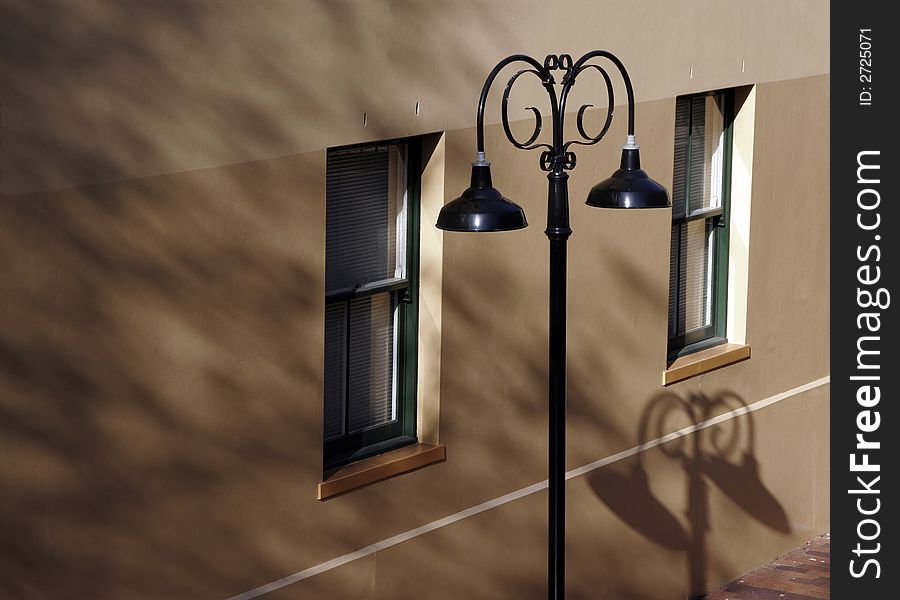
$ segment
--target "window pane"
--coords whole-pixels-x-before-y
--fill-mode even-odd
[[[324,384],[324,437],[326,441],[344,435],[344,427],[346,334],[347,302],[340,302],[326,306],[325,321],[325,342],[324,347],[325,361]]]
[[[349,336],[350,340],[349,357],[350,362],[349,377],[349,434],[392,421],[395,417],[394,381],[395,377],[394,345],[396,308],[392,293],[385,293],[350,301]]]
[[[724,123],[722,95],[694,97],[691,103],[691,120],[690,167],[689,212],[721,206]]]
[[[713,234],[714,230],[711,223],[704,220],[697,220],[679,225],[681,238],[679,252],[679,264],[680,276],[677,293],[677,334],[682,334],[697,329],[709,326],[711,322]]]
[[[396,277],[405,277],[405,256],[406,186],[405,163],[401,146],[382,146],[363,149],[329,152],[327,162],[326,191],[327,196],[326,219],[326,291],[329,292]]]
[[[678,329],[679,324],[678,315],[679,305],[678,307],[676,290],[679,288],[677,283],[680,273],[678,269],[680,263],[679,258],[679,235],[684,225],[673,225],[671,233],[670,258],[669,308],[668,329],[668,337],[671,338],[681,333]]]
[[[673,206],[673,218],[685,217],[686,213],[686,193],[688,152],[687,151],[689,130],[690,108],[691,103],[689,98],[677,98],[676,106],[674,164],[672,198]]]
[[[715,266],[716,219],[704,218],[683,222],[686,217],[704,217],[696,213],[715,208],[724,208],[724,167],[726,155],[725,113],[727,93],[718,93],[713,95],[702,94],[677,98],[676,102],[673,195],[673,220],[670,262],[669,329],[670,345],[691,344],[711,336],[716,319]]]

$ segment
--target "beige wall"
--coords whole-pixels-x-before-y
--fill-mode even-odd
[[[616,165],[625,123],[620,113],[606,141],[580,153],[569,183],[575,232],[570,242],[569,467],[578,467],[686,425],[672,397],[718,400],[715,411],[731,410],[828,375],[828,149],[827,3],[579,2],[546,21],[544,4],[512,2],[189,2],[44,5],[3,8],[0,169],[0,466],[0,591],[17,597],[116,598],[222,598],[262,585],[540,481],[546,477],[546,241],[543,235],[545,191],[536,155],[514,151],[494,124],[487,139],[496,186],[525,207],[532,226],[520,233],[442,237],[439,440],[448,446],[448,461],[322,503],[315,500],[321,465],[325,146],[445,130],[442,180],[448,201],[467,185],[476,94],[490,65],[509,52],[583,51],[599,45],[621,55],[636,82],[643,165],[658,181],[671,186],[675,95],[692,91],[756,83],[746,338],[754,353],[750,360],[664,389],[669,212],[597,211],[581,203],[588,189]],[[681,598],[698,582],[712,587],[828,528],[828,386],[803,392],[721,426],[741,440],[723,462],[708,464],[703,486],[690,486],[693,463],[669,456],[695,436],[640,454],[648,485],[633,477],[637,456],[573,479],[569,484],[569,590],[572,598]],[[544,595],[545,494],[538,492],[287,587],[271,598],[539,598]],[[634,495],[624,498],[609,492],[630,476]],[[658,431],[639,431],[661,409],[666,416]],[[706,456],[716,456],[713,435],[701,434]],[[516,106],[531,99],[524,87]]]
[[[473,123],[475,102],[485,75],[501,56],[523,51],[541,57],[554,51],[577,55],[598,47],[615,51],[631,70],[639,100],[653,100],[710,88],[815,75],[828,72],[828,3],[820,0],[747,2],[712,0],[569,1],[563,10],[549,10],[546,2],[534,0],[330,0],[213,2],[206,0],[159,2],[89,0],[63,3],[42,2],[6,3],[0,8],[4,146],[0,192],[12,194],[210,167],[295,154],[348,143],[468,127]],[[500,121],[496,102],[491,117]]]

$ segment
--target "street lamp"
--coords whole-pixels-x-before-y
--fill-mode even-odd
[[[553,600],[563,600],[565,593],[565,487],[566,333],[566,295],[567,241],[572,232],[569,221],[567,172],[576,166],[576,155],[568,149],[574,144],[591,145],[600,141],[609,129],[613,117],[614,99],[612,80],[603,66],[589,62],[593,59],[607,59],[618,69],[625,83],[628,103],[628,129],[620,166],[611,177],[593,186],[587,198],[587,205],[604,208],[665,208],[670,206],[668,193],[640,168],[639,149],[634,138],[634,100],[632,84],[624,66],[617,57],[606,51],[595,49],[574,62],[569,54],[548,55],[542,64],[530,56],[518,54],[507,57],[498,63],[487,77],[478,103],[476,159],[472,166],[471,187],[441,209],[436,226],[445,231],[474,232],[510,231],[527,227],[527,222],[522,208],[506,198],[492,185],[490,166],[485,157],[484,134],[484,109],[489,90],[499,72],[513,62],[528,65],[511,76],[504,91],[501,115],[506,136],[515,147],[524,150],[543,149],[539,164],[549,179],[547,225],[545,232],[550,242],[549,311],[549,454],[548,597]],[[535,117],[534,131],[528,140],[520,143],[511,132],[508,115],[509,94],[516,80],[525,73],[537,75],[549,96],[552,122],[552,144],[535,143],[541,133],[542,117],[538,108],[528,107]],[[579,75],[590,69],[598,70],[605,82],[608,98],[606,122],[598,135],[589,136],[584,128],[583,117],[590,104],[585,104],[578,110],[576,123],[581,139],[563,142],[563,134],[567,100],[571,89]],[[561,89],[558,96],[554,74],[562,70]]]

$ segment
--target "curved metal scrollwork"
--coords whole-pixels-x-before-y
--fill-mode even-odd
[[[540,166],[543,171],[548,172],[552,171],[557,165],[561,167],[565,170],[571,170],[576,166],[577,160],[576,155],[572,152],[566,152],[561,155],[555,155],[552,149],[543,151],[540,158]]]
[[[541,154],[540,161],[540,167],[542,171],[549,172],[553,169],[553,154],[552,150],[546,151],[546,150]]]
[[[530,110],[533,114],[535,119],[535,125],[531,136],[526,141],[522,142],[517,140],[511,130],[509,121],[508,110],[510,92],[516,80],[522,75],[526,73],[531,73],[537,76],[545,83],[541,73],[534,69],[524,69],[515,73],[509,80],[503,94],[501,110],[502,122],[507,139],[517,148],[525,150],[530,150],[542,147],[552,150],[552,146],[543,143],[539,144],[534,144],[541,132],[542,124],[542,118],[539,108],[532,106],[525,107],[526,110]]]
[[[478,109],[477,140],[477,151],[484,152],[484,107],[488,92],[495,78],[504,67],[515,62],[523,62],[531,67],[518,70],[509,80],[503,94],[501,110],[502,122],[507,139],[517,148],[525,150],[543,149],[540,160],[541,168],[546,171],[574,169],[576,162],[575,154],[568,150],[573,145],[593,145],[600,141],[610,129],[614,113],[615,100],[612,80],[607,70],[600,65],[588,63],[591,59],[600,58],[609,60],[620,72],[624,80],[628,99],[628,134],[633,135],[634,129],[633,92],[630,79],[621,61],[609,52],[596,50],[584,55],[575,62],[569,54],[547,55],[542,63],[526,55],[512,55],[500,62],[489,75],[484,85]],[[563,141],[566,102],[571,89],[579,75],[594,68],[602,75],[606,88],[608,99],[606,119],[598,134],[590,135],[585,127],[584,114],[594,104],[583,104],[576,114],[576,126],[581,139]],[[509,117],[509,101],[511,90],[517,80],[526,73],[536,74],[548,95],[553,133],[551,143],[536,143],[542,132],[543,118],[540,110],[534,106],[524,107],[534,116],[534,128],[527,140],[518,140],[512,132]],[[560,91],[558,95],[553,71],[563,71]]]
[[[570,54],[555,55],[551,54],[546,56],[544,62],[544,68],[549,71],[558,70],[564,70],[568,74],[571,70],[573,68],[574,62]]]
[[[573,74],[571,79],[574,85],[574,79],[581,73],[589,69],[595,69],[601,73],[605,81],[608,99],[606,119],[603,126],[598,134],[592,136],[587,133],[584,126],[584,115],[587,110],[595,105],[591,104],[584,104],[579,108],[576,119],[577,129],[583,140],[572,140],[565,143],[563,149],[567,151],[570,146],[574,144],[579,145],[592,145],[598,143],[607,133],[611,125],[614,113],[614,108],[615,102],[613,85],[610,77],[607,71],[599,65],[590,64],[586,64],[582,66]],[[564,92],[567,96],[567,91],[571,88],[571,84]]]

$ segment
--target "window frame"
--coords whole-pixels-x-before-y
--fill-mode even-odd
[[[406,278],[391,278],[357,287],[336,290],[325,294],[325,306],[338,303],[346,303],[348,311],[352,300],[387,293],[396,298],[397,306],[396,363],[397,399],[396,420],[326,441],[323,433],[323,470],[330,471],[352,462],[418,442],[416,430],[417,407],[416,402],[418,338],[419,266],[421,167],[421,141],[418,137],[387,140],[330,148],[325,153],[384,146],[406,146],[406,191],[407,195],[406,236]],[[347,402],[349,389],[347,385],[344,400],[345,429],[349,413]],[[349,356],[345,355],[345,369],[349,370]],[[345,352],[349,355],[349,343],[345,343]],[[349,338],[349,326],[344,334]]]
[[[684,215],[675,215],[673,201],[672,234],[681,237],[681,231],[674,226],[703,218],[713,230],[713,275],[710,314],[710,325],[673,336],[668,338],[667,351],[670,360],[727,342],[726,333],[728,254],[730,231],[730,218],[733,141],[733,126],[735,114],[735,90],[731,88],[714,90],[678,97],[692,102],[694,98],[723,95],[723,143],[721,207],[690,211],[690,199],[691,143],[693,111],[689,111],[689,127],[686,142],[685,188]],[[670,289],[675,285],[674,299],[678,301],[677,290],[682,273],[679,267],[669,281]],[[681,252],[680,238],[674,245],[676,252]],[[680,266],[680,256],[674,263]]]

